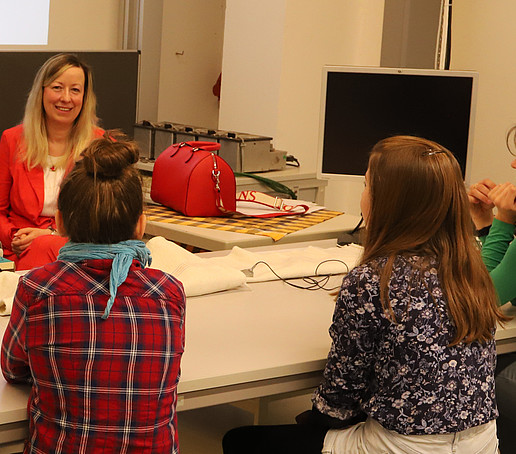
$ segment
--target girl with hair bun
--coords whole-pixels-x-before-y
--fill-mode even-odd
[[[175,408],[181,358],[184,348],[185,295],[181,283],[163,271],[147,268],[151,263],[150,252],[142,241],[145,224],[140,176],[133,164],[138,160],[137,146],[112,132],[94,141],[82,152],[82,157],[62,183],[56,215],[57,229],[70,240],[61,248],[57,261],[32,270],[21,278],[15,297],[11,317],[3,339],[2,370],[7,381],[13,383],[33,383],[29,404],[30,433],[25,452],[99,452],[178,453],[177,421]]]

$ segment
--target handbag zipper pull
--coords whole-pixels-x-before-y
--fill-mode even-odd
[[[217,208],[224,213],[228,213],[225,207],[221,196],[220,179],[220,174],[221,172],[217,165],[216,156],[214,153],[211,153],[213,161],[212,178],[215,184],[214,183],[215,196],[216,200],[215,200]]]
[[[213,163],[212,178],[215,183],[215,188],[217,192],[220,192],[220,171],[217,164],[216,158],[214,153],[211,153],[213,159]]]

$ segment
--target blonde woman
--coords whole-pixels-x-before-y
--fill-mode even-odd
[[[17,269],[29,269],[55,260],[59,249],[67,240],[56,235],[54,215],[56,210],[59,187],[63,178],[70,170],[82,151],[94,138],[102,135],[103,131],[97,127],[96,104],[91,70],[73,54],[58,54],[47,60],[37,73],[27,100],[23,123],[3,132],[0,142],[0,237],[5,257],[16,262]]]

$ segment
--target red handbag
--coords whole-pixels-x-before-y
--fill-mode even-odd
[[[221,216],[230,215],[236,211],[236,186],[234,174],[230,166],[216,153],[220,148],[220,143],[192,141],[173,144],[161,153],[155,161],[151,186],[151,197],[153,201],[169,207],[187,216]]]

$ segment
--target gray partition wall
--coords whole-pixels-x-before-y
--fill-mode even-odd
[[[405,68],[418,68],[435,69],[437,45],[440,27],[441,0],[385,0],[381,56],[380,66],[384,67]]]
[[[133,126],[136,120],[139,67],[139,51],[114,51],[78,52],[66,51],[76,54],[92,68],[94,80],[94,88],[97,98],[97,115],[100,121],[100,126],[106,129],[122,129],[128,136],[133,137]],[[4,130],[22,122],[26,99],[36,73],[40,66],[51,56],[60,53],[55,51],[0,51],[0,133]]]

